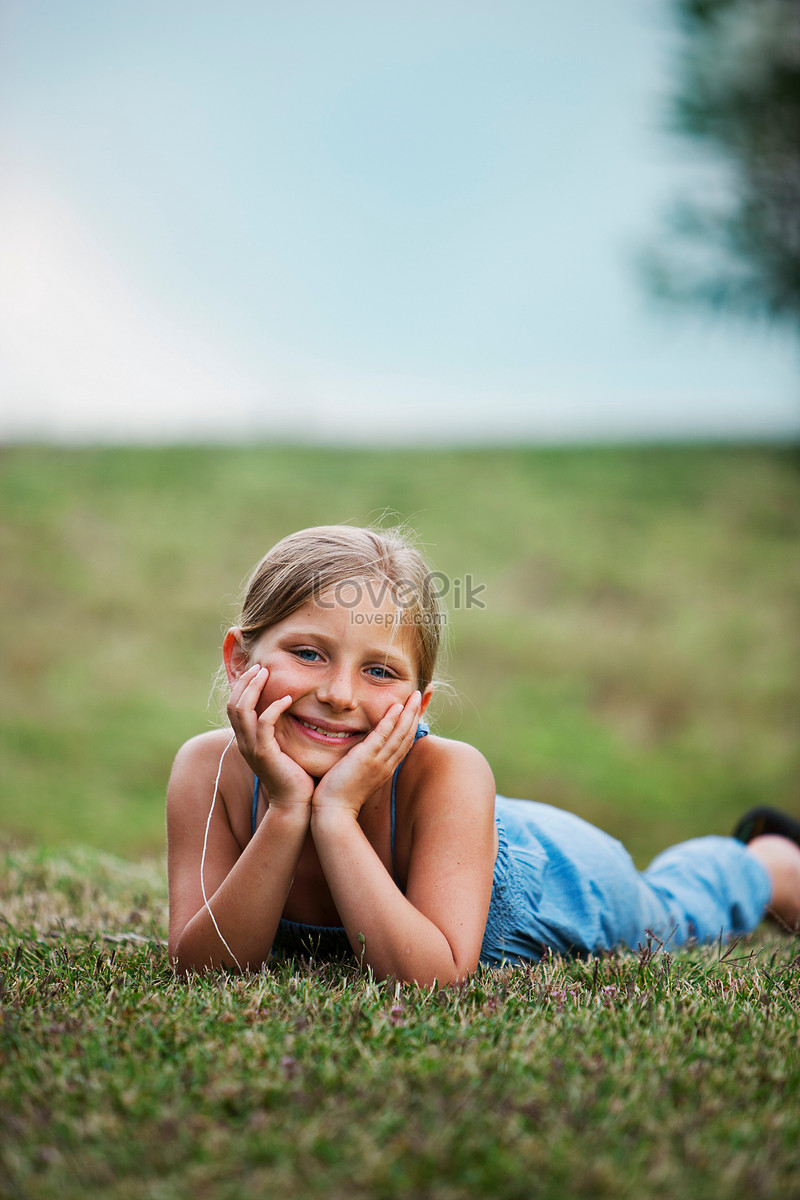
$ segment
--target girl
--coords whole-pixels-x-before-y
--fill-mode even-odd
[[[421,720],[433,693],[433,675],[443,619],[431,574],[422,557],[397,534],[330,525],[290,535],[268,552],[250,579],[240,622],[225,635],[222,654],[231,692],[227,708],[232,731],[210,731],[187,742],[176,758],[168,789],[169,954],[177,972],[214,968],[259,969],[275,948],[331,953],[353,952],[381,978],[439,984],[462,979],[482,963],[535,960],[546,951],[586,954],[624,944],[635,947],[652,933],[677,945],[690,938],[711,939],[755,928],[769,905],[792,928],[800,911],[800,823],[767,811],[750,815],[739,839],[708,837],[684,843],[659,856],[641,876],[620,844],[573,815],[542,804],[497,797],[489,765],[472,746],[431,735]]]

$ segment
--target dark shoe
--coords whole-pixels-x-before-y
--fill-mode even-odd
[[[766,834],[773,834],[785,837],[800,846],[800,821],[777,810],[767,807],[757,807],[746,813],[738,822],[733,832],[733,837],[744,843],[748,843],[756,837]]]

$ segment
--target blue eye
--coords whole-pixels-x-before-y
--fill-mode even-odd
[[[393,679],[396,677],[390,669],[382,666],[369,667],[367,672],[375,678],[386,679]]]
[[[299,648],[294,651],[294,654],[304,662],[312,662],[319,658],[319,654],[317,651],[310,648]]]

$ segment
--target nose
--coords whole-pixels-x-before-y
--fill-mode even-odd
[[[334,711],[339,712],[351,710],[356,707],[356,691],[351,673],[345,668],[332,668],[319,683],[317,690],[317,699]]]

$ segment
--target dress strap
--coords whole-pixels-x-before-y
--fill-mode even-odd
[[[392,777],[390,811],[390,831],[392,864],[394,881],[399,886],[399,882],[397,870],[395,846],[396,836],[396,789],[398,773],[409,755],[405,756],[395,770]],[[428,734],[429,730],[428,726],[420,722],[415,733],[414,742]]]
[[[258,796],[259,779],[257,775],[254,775],[254,780],[251,815],[251,837],[255,834],[256,828],[256,820]]]

